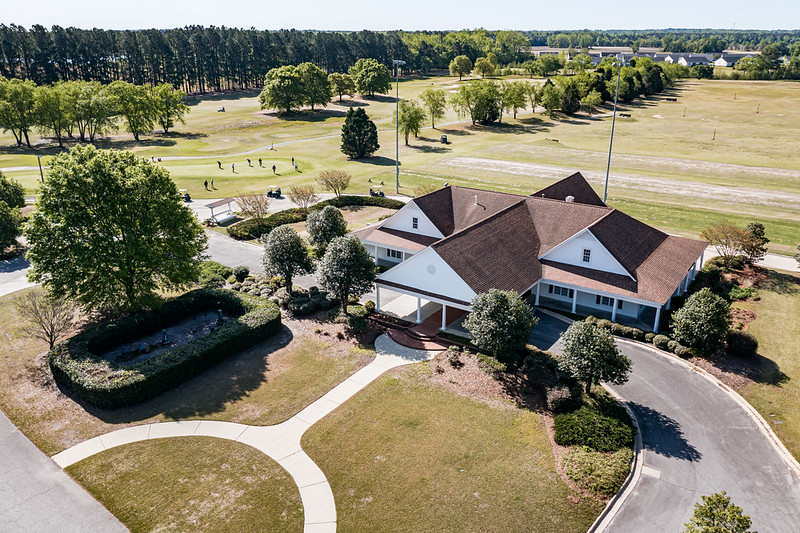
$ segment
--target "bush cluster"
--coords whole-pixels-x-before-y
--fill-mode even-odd
[[[294,315],[303,316],[311,314],[320,310],[328,310],[332,308],[333,303],[328,297],[328,293],[324,291],[320,291],[317,287],[311,287],[308,292],[301,290],[294,291],[287,301],[287,307]]]
[[[652,332],[645,332],[639,328],[625,326],[606,319],[599,319],[593,316],[589,316],[584,320],[587,322],[608,330],[613,334],[619,336],[654,344],[655,347],[662,350],[669,351],[681,357],[689,357],[695,354],[692,349],[683,345],[667,336],[662,334],[656,334]]]
[[[96,406],[109,409],[132,405],[159,395],[219,362],[275,334],[280,328],[280,311],[275,304],[263,299],[219,289],[198,289],[167,301],[159,309],[138,313],[99,325],[56,346],[48,356],[48,362],[56,382],[72,391],[81,398]],[[182,321],[200,312],[219,308],[236,318],[227,320],[209,334],[186,343],[163,351],[140,363],[125,365],[111,362],[99,355],[119,345],[130,342]]]
[[[210,261],[205,261],[200,264],[200,272],[198,280],[202,288],[218,288],[223,286],[228,278],[232,276],[232,269],[217,262],[209,260]]]
[[[280,225],[296,223],[305,221],[309,212],[319,210],[329,205],[339,208],[349,206],[372,206],[393,209],[401,209],[405,204],[401,201],[383,197],[359,196],[351,196],[347,195],[319,202],[305,210],[301,208],[290,208],[273,214],[260,221],[249,219],[239,222],[228,227],[227,231],[230,236],[236,239],[258,239]]]
[[[554,418],[554,439],[560,446],[586,446],[593,450],[603,452],[609,452],[632,446],[635,435],[635,431],[627,414],[621,407],[615,405],[616,409],[609,407],[601,409],[588,406],[584,406],[574,412],[558,414]]]
[[[748,358],[756,355],[758,348],[758,341],[753,335],[748,332],[737,330],[732,330],[727,333],[726,342],[727,352],[731,355],[742,358]]]

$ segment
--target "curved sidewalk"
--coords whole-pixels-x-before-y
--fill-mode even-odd
[[[388,370],[400,366],[430,359],[434,355],[428,351],[410,349],[397,344],[384,334],[375,341],[377,356],[373,361],[285,422],[271,426],[253,426],[228,422],[195,420],[148,424],[121,429],[83,442],[53,456],[53,460],[63,468],[108,449],[125,444],[153,439],[183,436],[203,436],[220,438],[241,442],[259,450],[277,462],[291,475],[298,487],[304,508],[305,532],[336,532],[336,511],[334,497],[324,473],[301,448],[301,439],[305,431]]]

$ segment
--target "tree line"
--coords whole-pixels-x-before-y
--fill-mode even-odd
[[[33,81],[0,77],[0,129],[12,133],[18,146],[24,144],[30,147],[30,132],[35,129],[54,138],[61,148],[66,139],[78,139],[82,142],[93,142],[98,135],[118,129],[118,121],[122,119],[127,129],[138,142],[140,134],[150,133],[157,124],[166,133],[178,122],[184,122],[184,115],[189,111],[183,91],[174,89],[168,82],[154,86],[137,85],[119,80],[106,85],[96,81],[63,81],[48,85],[36,85]]]

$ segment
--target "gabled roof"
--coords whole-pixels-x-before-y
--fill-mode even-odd
[[[567,196],[572,196],[575,202],[585,204],[600,206],[605,206],[602,200],[582,175],[580,172],[574,174],[551,185],[532,194],[533,197],[541,197],[565,200]]]
[[[418,252],[429,246],[440,239],[413,233],[376,225],[367,227],[351,232],[356,236],[363,241],[368,241],[372,243],[383,245],[392,248],[398,248]]]
[[[499,212],[520,201],[524,196],[506,193],[464,187],[448,186],[412,200],[445,237],[469,227]]]
[[[592,233],[620,263],[624,269],[633,275],[637,268],[667,239],[668,235],[629,216],[617,210],[613,210],[605,217],[599,220],[589,228]]]

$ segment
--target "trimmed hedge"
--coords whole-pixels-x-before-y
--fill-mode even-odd
[[[614,335],[654,344],[656,348],[674,353],[681,357],[689,357],[695,354],[693,350],[685,346],[665,335],[651,332],[645,332],[638,328],[626,326],[606,319],[600,319],[590,315],[585,320],[586,322],[609,331]]]
[[[329,205],[339,208],[349,206],[372,206],[393,209],[400,209],[406,204],[401,201],[383,197],[361,196],[343,196],[339,198],[335,198],[319,202],[311,206],[306,210],[299,208],[290,208],[273,214],[260,222],[250,219],[232,225],[227,228],[228,235],[236,239],[257,239],[266,234],[278,226],[305,221],[309,212],[319,210]]]
[[[226,290],[214,289],[198,289],[168,301],[158,310],[142,312],[109,322],[77,335],[57,345],[48,355],[48,362],[56,382],[95,406],[111,409],[135,404],[159,395],[223,360],[277,333],[281,325],[279,309],[275,304],[266,300]],[[238,318],[228,320],[208,335],[164,351],[138,364],[126,365],[111,362],[97,355],[113,348],[163,329],[201,312],[218,308]]]
[[[576,445],[581,446],[586,446],[596,451],[609,452],[632,446],[634,439],[635,431],[627,414],[620,408],[614,412],[603,412],[594,408],[585,406],[573,412],[555,415],[554,420],[554,439],[557,444],[564,446]]]
[[[737,330],[732,330],[727,333],[726,344],[728,353],[736,357],[745,358],[753,357],[757,354],[758,346],[758,339],[748,332]]]

